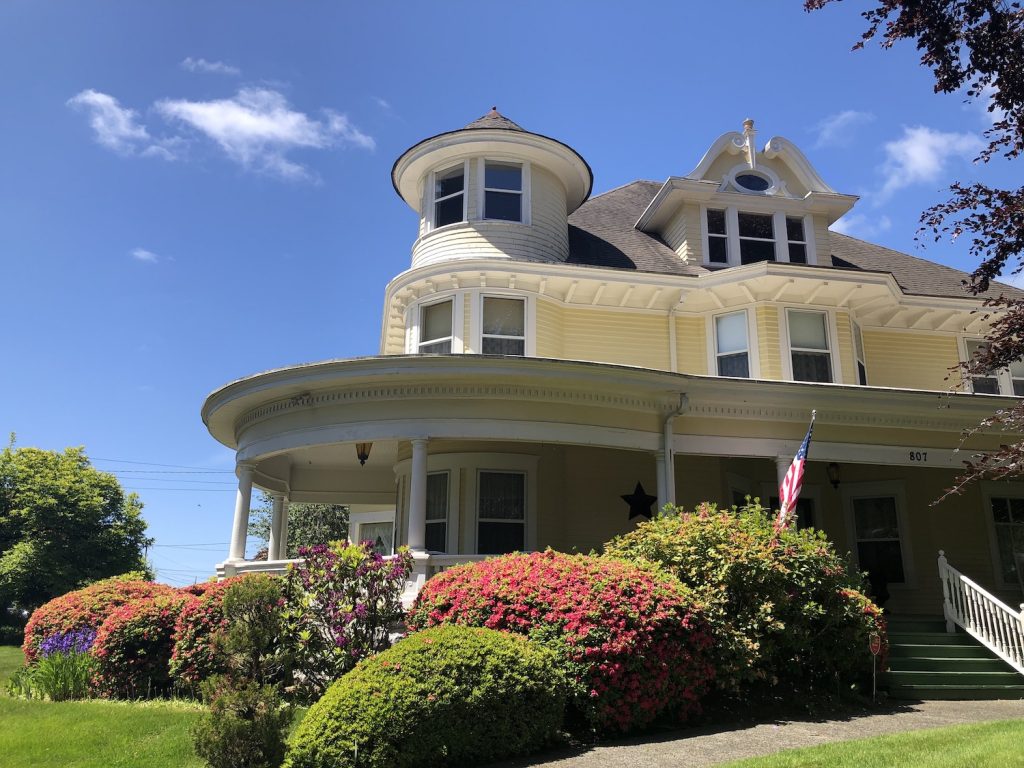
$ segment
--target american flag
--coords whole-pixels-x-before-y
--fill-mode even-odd
[[[816,415],[816,411],[812,411],[812,416],[809,428],[779,488],[779,511],[774,526],[776,530],[785,529],[791,523],[802,486],[804,470]]]

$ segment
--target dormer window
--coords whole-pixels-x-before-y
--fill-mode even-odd
[[[738,224],[741,265],[764,261],[775,261],[775,238],[772,214],[738,213]]]
[[[805,236],[804,223],[802,218],[786,216],[786,224],[787,240],[789,259],[790,263],[796,263],[807,264],[807,241]]]
[[[519,164],[487,160],[485,164],[484,179],[484,219],[523,222],[523,167]]]
[[[433,227],[435,228],[466,220],[465,189],[465,163],[460,164],[434,173],[433,194]]]
[[[814,264],[815,259],[810,216],[788,216],[783,212],[740,211],[734,205],[723,208],[703,208],[703,232],[705,251],[705,263],[710,265],[735,266],[767,261]]]
[[[725,210],[707,209],[708,262],[718,264],[728,264],[728,240]]]

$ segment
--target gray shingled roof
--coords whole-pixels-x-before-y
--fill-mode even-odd
[[[463,130],[472,129],[499,129],[521,131],[526,132],[523,128],[514,122],[499,113],[496,107],[492,107],[490,112],[466,125]]]
[[[637,230],[634,225],[662,186],[659,182],[639,180],[591,198],[569,217],[570,264],[679,275],[697,275],[707,273],[708,269],[700,265],[684,263],[675,252],[657,237]],[[891,273],[906,294],[958,297],[968,296],[962,282],[969,277],[965,272],[835,232],[830,232],[830,265],[835,268],[874,271]],[[993,283],[993,287],[984,296],[1011,295],[1024,296],[1024,292],[1000,283]]]

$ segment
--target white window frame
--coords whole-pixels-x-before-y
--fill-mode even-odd
[[[779,263],[779,237],[778,216],[768,212],[764,212],[735,209],[735,225],[737,249],[736,254],[737,264],[742,265],[742,242],[747,241],[765,243],[771,243],[775,257],[774,261]],[[773,237],[767,238],[748,236],[740,236],[739,231],[739,218],[740,214],[767,217],[771,222]],[[727,215],[727,233],[730,219]],[[786,252],[786,261],[788,261],[788,246]]]
[[[451,540],[451,515],[452,485],[453,481],[452,472],[446,469],[434,471],[427,471],[428,478],[432,475],[444,475],[447,479],[447,496],[444,522],[445,526],[445,553],[448,554],[448,544]],[[425,521],[425,526],[436,525],[443,521],[439,519],[431,520],[428,517]],[[426,541],[426,535],[424,535],[424,541]]]
[[[393,549],[397,549],[400,541],[398,517],[396,509],[363,512],[359,511],[350,511],[349,530],[349,535],[348,539],[351,544],[359,544],[362,540],[362,526],[366,524],[385,523],[390,522],[393,526]]]
[[[1000,368],[981,378],[992,378],[996,380],[999,392],[994,394],[990,393],[975,393],[977,394],[993,396],[1015,397],[1013,385],[1014,380],[1024,381],[1024,378],[1017,378],[1013,377],[1009,368]],[[969,335],[961,335],[959,341],[960,360],[967,363],[971,358],[968,347],[973,342],[988,343],[986,338]],[[973,379],[967,379],[967,385],[972,393],[974,392]]]
[[[474,454],[472,470],[465,473],[466,483],[466,498],[472,500],[472,509],[465,517],[468,525],[463,532],[467,552],[478,553],[479,472],[516,473],[523,474],[525,478],[525,510],[524,531],[525,551],[535,551],[537,547],[537,477],[538,457],[518,454]]]
[[[536,357],[536,297],[532,294],[518,292],[510,290],[492,289],[477,289],[468,292],[471,309],[469,334],[472,341],[464,345],[464,351],[468,353],[482,354],[483,330],[483,298],[488,297],[524,300],[524,317],[525,346],[524,357]]]
[[[433,231],[463,224],[468,221],[468,201],[470,186],[470,164],[467,159],[460,162],[451,163],[441,166],[433,170],[428,176],[427,213],[428,231]],[[454,193],[439,199],[435,199],[436,183],[436,176],[455,168],[461,164],[463,171],[463,189],[461,193]],[[436,204],[455,195],[461,194],[463,199],[463,206],[462,217],[460,221],[438,226],[436,224]]]
[[[789,325],[789,311],[818,313],[825,316],[826,328],[826,335],[829,345],[829,352],[831,371],[831,384],[838,384],[843,383],[838,351],[839,347],[834,309],[797,305],[783,305],[780,312],[781,336],[785,341],[783,360],[783,372],[787,381],[795,381],[793,374],[792,358],[793,348],[790,340]],[[817,353],[823,350],[805,350],[798,347],[797,352],[803,351]],[[804,382],[814,384],[823,384],[827,382]]]
[[[420,354],[419,349],[425,342],[421,338],[421,326],[423,310],[430,306],[448,301],[452,301],[452,321],[451,354],[460,354],[464,352],[464,303],[463,294],[459,292],[433,295],[409,306],[407,318],[408,339],[407,354]],[[436,343],[445,339],[435,339],[428,343]]]
[[[518,521],[514,523],[507,519],[485,518],[480,517],[480,476],[484,473],[514,475],[521,476],[523,480],[523,500],[524,506],[522,524],[523,536],[522,540],[523,544],[522,550],[518,548],[512,551],[528,551],[527,536],[527,519],[529,515],[529,477],[526,471],[515,469],[494,469],[487,467],[478,467],[475,471],[474,493],[471,497],[474,501],[474,533],[475,549],[479,554],[479,524],[484,523],[497,523],[507,525],[519,524]]]
[[[524,349],[523,356],[527,356],[526,346],[526,340],[528,336],[527,329],[528,305],[527,298],[523,296],[502,295],[490,293],[482,293],[480,296],[480,316],[481,320],[480,325],[481,329],[479,343],[479,347],[482,353],[485,340],[489,338],[497,339],[516,340],[522,340]],[[484,305],[488,299],[499,299],[519,301],[522,305],[523,317],[523,326],[524,332],[522,336],[511,336],[485,333],[483,329],[483,321]]]
[[[1017,499],[1024,499],[1024,482],[990,481],[981,481],[981,487],[984,511],[991,554],[992,572],[993,583],[1001,589],[1016,589],[1020,587],[1018,581],[1007,581],[1003,578],[996,527],[991,508],[991,502],[993,498]]]
[[[530,163],[519,158],[505,157],[494,155],[479,158],[476,164],[478,178],[477,191],[477,210],[480,220],[492,223],[507,224],[524,224],[528,225],[532,223],[531,204],[532,173]],[[510,165],[518,165],[521,169],[521,220],[517,222],[504,219],[492,219],[486,218],[486,191],[493,191],[510,193],[514,191],[500,189],[488,190],[485,185],[486,179],[486,166],[488,162]]]
[[[738,232],[738,216],[739,212],[773,216],[773,223],[776,263],[789,263],[788,234],[785,224],[785,218],[803,218],[804,242],[808,265],[817,265],[813,220],[811,215],[774,209],[770,206],[758,205],[756,199],[746,205],[706,203],[700,204],[700,228],[702,248],[702,265],[712,268],[740,266],[740,240]],[[709,261],[709,237],[715,237],[708,234],[707,213],[709,209],[725,211],[726,225],[727,263]],[[751,197],[756,198],[760,193],[750,193]],[[779,236],[780,231],[784,237]]]
[[[854,373],[857,385],[868,386],[869,384],[866,361],[866,353],[864,347],[863,335],[862,328],[858,322],[852,318],[850,318],[853,352],[855,364],[855,369]],[[857,366],[863,366],[864,372],[864,381],[860,382],[860,368]]]
[[[811,216],[790,215],[780,211],[775,214],[776,232],[780,231],[784,234],[782,238],[777,238],[777,262],[780,250],[784,252],[785,261],[792,263],[802,263],[790,261],[789,245],[794,244],[804,245],[806,263],[810,265],[810,246],[808,236],[808,229],[811,220]],[[803,232],[804,240],[793,240],[789,239],[787,219],[800,219]]]
[[[901,481],[883,481],[881,482],[845,482],[840,485],[840,490],[846,522],[850,556],[859,571],[864,569],[860,566],[853,501],[859,498],[872,498],[891,497],[895,499],[895,504],[901,556],[904,575],[904,583],[890,583],[887,587],[891,593],[896,593],[916,589],[917,583],[913,567],[913,557],[909,527],[907,520],[907,509],[904,485]]]
[[[749,379],[760,379],[760,363],[758,349],[755,313],[751,308],[742,308],[737,310],[729,310],[710,314],[710,322],[706,324],[708,336],[708,370],[713,376],[718,376],[717,329],[717,318],[723,316],[742,312],[746,313]]]

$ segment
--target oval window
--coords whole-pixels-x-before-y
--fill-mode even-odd
[[[747,190],[757,192],[762,192],[768,190],[771,186],[770,180],[758,174],[750,173],[740,173],[735,178],[735,183],[740,187]]]

